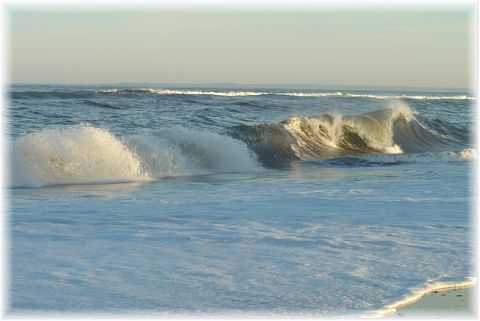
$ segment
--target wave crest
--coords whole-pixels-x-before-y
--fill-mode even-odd
[[[269,165],[275,165],[278,161],[295,159],[306,160],[317,160],[351,155],[376,153],[381,154],[393,154],[419,152],[434,152],[447,150],[453,146],[460,147],[461,139],[438,132],[419,121],[415,112],[405,105],[398,103],[394,107],[354,116],[347,116],[334,113],[328,113],[313,117],[293,117],[278,123],[249,126],[239,126],[233,129],[233,135],[244,141],[256,151],[261,161]]]
[[[406,94],[400,95],[396,95],[365,93],[360,93],[341,91],[309,92],[299,92],[289,91],[281,92],[277,91],[237,90],[231,90],[223,91],[219,90],[183,89],[142,88],[128,88],[123,89],[103,89],[95,91],[98,94],[115,95],[130,94],[147,94],[170,95],[220,96],[231,97],[261,96],[268,95],[303,97],[332,97],[355,98],[386,100],[404,99],[407,100],[475,100],[475,97],[461,94],[459,95],[412,95]]]

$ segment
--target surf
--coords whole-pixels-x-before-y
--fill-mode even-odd
[[[56,185],[83,184],[94,184],[153,181],[164,177],[205,174],[215,172],[223,172],[255,170],[257,163],[250,150],[241,142],[228,137],[213,133],[177,128],[164,129],[153,132],[122,136],[115,135],[107,129],[94,127],[87,123],[74,126],[40,130],[17,138],[12,144],[11,159],[12,170],[11,179],[11,187],[38,187]]]
[[[139,129],[133,134],[123,135],[115,134],[111,130],[86,124],[43,129],[17,137],[12,143],[11,160],[12,164],[11,187],[37,187],[64,184],[92,184],[153,181],[161,178],[231,172],[250,172],[265,168],[276,168],[292,161],[317,161],[333,159],[339,162],[321,163],[326,166],[359,166],[365,163],[361,156],[424,155],[415,157],[385,159],[370,159],[371,164],[411,161],[422,161],[427,158],[470,160],[475,158],[475,150],[469,147],[468,130],[442,122],[441,123],[423,118],[405,104],[397,103],[391,107],[356,115],[344,115],[334,112],[304,117],[294,116],[279,122],[236,126],[219,133],[210,131],[186,129],[182,127]]]
[[[442,128],[435,128],[435,123],[424,120],[414,111],[405,104],[398,102],[391,107],[357,115],[344,115],[333,112],[321,114],[317,116],[300,117],[295,116],[276,123],[267,123],[250,126],[246,125],[238,126],[232,129],[232,135],[243,141],[255,151],[262,162],[271,166],[283,161],[298,160],[318,160],[365,154],[394,154],[436,152],[467,148],[468,142],[468,133],[466,129],[458,133],[457,127],[450,130],[446,124],[442,124]]]

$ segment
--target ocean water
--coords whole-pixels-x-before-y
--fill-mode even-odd
[[[10,310],[17,312],[91,312],[262,313],[360,314],[386,306],[431,281],[459,282],[471,276],[471,175],[476,152],[471,139],[474,99],[469,93],[345,90],[317,90],[172,88],[113,86],[41,86],[13,85],[9,90],[10,102],[8,111],[10,164],[9,196],[11,248]]]

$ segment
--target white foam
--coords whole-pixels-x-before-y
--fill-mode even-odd
[[[358,98],[363,98],[378,99],[385,100],[400,99],[423,100],[473,100],[476,98],[465,95],[438,96],[418,95],[384,95],[364,94],[346,93],[343,95],[347,97]]]
[[[120,138],[115,136],[107,130],[86,125],[78,125],[64,128],[46,129],[23,136],[14,141],[12,155],[12,187],[36,187],[63,184],[80,184],[126,182],[158,179],[163,177],[201,174],[222,171],[250,171],[258,168],[255,159],[245,144],[230,137],[213,133],[176,128],[166,129],[153,133]]]
[[[251,171],[256,170],[258,166],[254,156],[245,144],[228,136],[221,135],[214,133],[177,127],[157,131],[154,134],[150,133],[134,136],[128,139],[128,144],[140,157],[147,171],[154,177],[187,175],[223,171]]]
[[[204,90],[172,89],[153,88],[133,88],[129,89],[110,89],[98,90],[97,93],[117,93],[123,91],[136,91],[162,95],[204,95],[219,96],[236,97],[249,96],[272,95],[286,96],[303,97],[342,97],[375,99],[386,100],[404,99],[419,100],[474,100],[477,98],[466,95],[445,95],[441,96],[435,95],[390,95],[368,94],[337,91],[325,92],[286,92],[264,91],[253,91],[231,90],[226,91]]]
[[[224,92],[212,91],[190,90],[182,90],[160,89],[140,89],[148,92],[163,95],[201,95],[224,96],[232,97],[239,96],[256,96],[268,94],[269,93],[250,91],[228,91]]]
[[[116,137],[106,130],[85,125],[80,125],[61,129],[46,129],[20,137],[13,143],[12,162],[12,186],[40,186],[56,184],[67,184],[113,182],[150,179],[148,175],[142,171],[142,166],[138,156]]]
[[[118,89],[104,89],[95,91],[97,93],[116,93],[120,90]]]
[[[474,160],[477,158],[477,154],[475,149],[471,148],[467,148],[457,152],[457,155],[460,160]]]
[[[345,92],[305,92],[285,92],[283,93],[269,93],[272,94],[302,97],[330,97],[334,96],[356,98],[363,98],[385,100],[407,99],[416,100],[473,100],[476,98],[465,95],[436,96],[428,95],[388,95],[366,94],[361,94]]]
[[[318,93],[313,92],[309,93],[305,92],[285,92],[281,93],[276,93],[274,94],[281,95],[289,96],[304,97],[321,97],[340,96],[344,96],[344,93],[340,92],[322,92]]]

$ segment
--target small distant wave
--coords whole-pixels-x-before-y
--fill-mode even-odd
[[[140,88],[138,89],[113,89],[99,90],[95,93],[102,94],[147,94],[170,95],[197,95],[220,96],[234,97],[241,96],[254,96],[267,95],[271,93],[252,91],[215,91],[193,90],[185,90],[163,89]]]
[[[84,100],[83,103],[88,105],[102,108],[113,109],[122,109],[119,107],[117,107],[107,103],[94,101],[90,100]]]
[[[290,92],[286,93],[275,93],[281,95],[303,97],[330,97],[332,96],[350,98],[365,98],[369,99],[390,100],[398,100],[402,99],[409,100],[473,100],[476,98],[465,95],[436,96],[428,95],[387,95],[365,94],[361,94],[345,92],[339,92],[317,93]]]
[[[407,163],[407,162],[400,159],[386,159],[382,160],[373,158],[374,159],[370,159],[355,157],[340,157],[338,158],[329,159],[318,162],[318,164],[322,166],[343,167],[379,167],[401,165]]]
[[[398,103],[393,107],[354,116],[347,116],[334,113],[328,113],[313,117],[293,117],[278,123],[248,126],[244,125],[232,128],[232,136],[244,141],[255,151],[262,162],[269,165],[274,165],[283,161],[296,160],[316,160],[336,158],[364,154],[392,154],[438,152],[456,150],[466,148],[468,133],[466,129],[459,133],[459,128],[449,131],[446,123],[442,123],[441,132],[436,130],[434,126],[430,127],[421,121],[418,115],[406,105]],[[465,152],[465,157],[469,157],[474,152]]]
[[[342,96],[354,98],[368,98],[372,99],[391,100],[405,99],[408,100],[474,100],[475,98],[470,96],[464,95],[439,96],[423,95],[382,95],[364,94],[360,94],[346,93]]]
[[[473,100],[476,98],[466,95],[386,95],[355,93],[338,91],[330,92],[292,92],[258,91],[247,91],[231,90],[227,91],[205,90],[166,89],[143,88],[133,89],[104,89],[96,91],[97,94],[147,94],[170,95],[201,95],[214,96],[237,97],[251,96],[272,95],[283,96],[306,97],[334,97],[357,98],[377,99],[386,100],[396,100],[400,99],[413,100]]]
[[[201,174],[213,172],[253,170],[257,167],[255,159],[245,144],[230,137],[207,132],[195,131],[179,128],[174,128],[146,134],[123,137],[118,137],[106,129],[85,125],[78,125],[69,127],[43,130],[20,137],[13,142],[11,187],[36,187],[69,184],[93,184],[148,181],[164,177]]]
[[[61,99],[89,98],[93,98],[96,94],[95,91],[89,90],[75,90],[77,91],[69,90],[45,90],[43,91],[11,91],[9,96],[13,99],[50,99],[54,98]]]
[[[381,167],[402,165],[410,163],[430,163],[436,161],[471,161],[476,159],[476,150],[472,148],[459,149],[461,150],[452,151],[434,152],[436,153],[429,152],[409,154],[374,154],[339,157],[318,161],[308,162],[323,167]]]
[[[369,93],[361,93],[345,91],[298,92],[292,91],[273,91],[239,90],[223,90],[183,89],[142,88],[105,88],[107,89],[89,90],[50,90],[36,91],[14,91],[10,92],[10,96],[15,99],[23,99],[34,98],[38,99],[51,98],[69,99],[74,98],[89,98],[97,96],[115,96],[120,95],[124,96],[133,95],[135,96],[152,94],[157,95],[205,96],[241,97],[270,95],[275,96],[308,97],[356,98],[363,99],[390,100],[475,100],[475,97],[462,94],[453,95],[418,95],[408,94],[396,95]]]

